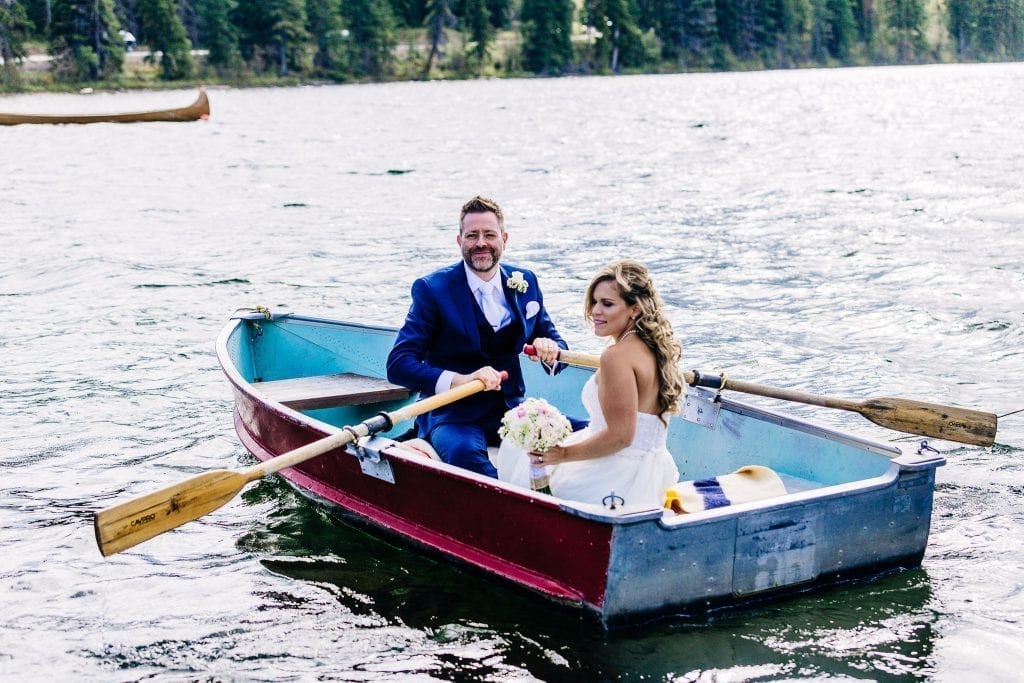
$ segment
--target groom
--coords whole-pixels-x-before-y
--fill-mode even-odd
[[[499,445],[497,432],[504,412],[523,401],[525,389],[518,357],[525,343],[533,344],[538,353],[535,358],[556,369],[559,348],[567,348],[547,313],[536,277],[530,270],[499,264],[508,239],[500,206],[491,199],[478,196],[465,203],[460,213],[460,230],[457,240],[464,260],[414,281],[412,288],[412,304],[387,361],[388,380],[427,395],[437,394],[479,378],[487,390],[417,417],[418,435],[428,440],[444,461],[494,478],[498,475],[487,454],[487,445]],[[499,372],[506,371],[509,378],[502,384]]]

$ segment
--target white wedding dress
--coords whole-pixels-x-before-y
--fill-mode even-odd
[[[662,507],[666,490],[678,481],[678,470],[666,446],[667,429],[658,416],[646,413],[638,413],[634,438],[629,447],[608,456],[580,461],[565,462],[548,468],[552,494],[559,498],[601,505],[603,500],[612,493],[621,498],[625,504]],[[530,488],[530,458],[524,449],[507,441],[503,441],[496,457],[499,480]],[[591,376],[582,390],[582,401],[589,414],[590,426],[571,435],[562,445],[568,445],[582,440],[607,426],[601,410],[595,378]]]

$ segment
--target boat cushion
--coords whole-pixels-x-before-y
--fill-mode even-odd
[[[786,494],[786,489],[779,475],[769,468],[756,465],[748,465],[732,473],[704,479],[680,482],[670,487],[666,493],[664,506],[671,509],[678,514],[698,512],[740,503],[754,501]]]
[[[408,389],[391,383],[383,379],[350,373],[341,373],[259,382],[255,382],[251,385],[265,396],[297,410],[364,404],[409,398],[410,393]]]

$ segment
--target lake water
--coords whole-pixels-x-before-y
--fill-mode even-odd
[[[589,680],[760,681],[822,679],[1019,681],[1024,662],[1024,411],[1024,335],[1024,63],[604,78],[416,83],[211,91],[212,118],[192,124],[0,127],[0,677],[9,680]],[[934,442],[949,461],[938,473],[932,533],[921,569],[694,621],[674,621],[609,636],[509,587],[376,539],[330,518],[275,477],[260,482],[217,512],[117,556],[101,559],[90,528],[93,511],[198,473],[251,462],[233,432],[231,395],[214,356],[214,339],[235,308],[261,304],[313,315],[395,325],[404,317],[412,278],[456,260],[456,220],[460,203],[479,192],[502,202],[511,236],[505,259],[539,271],[550,310],[573,347],[599,349],[580,317],[582,287],[607,260],[633,256],[651,267],[685,346],[685,364],[756,382],[845,398],[896,396],[973,407],[1005,415],[992,449]],[[4,111],[123,111],[185,105],[194,92],[0,97]],[[752,399],[817,422],[914,449],[916,443],[852,413]]]

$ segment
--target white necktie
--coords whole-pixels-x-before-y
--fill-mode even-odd
[[[501,327],[508,313],[505,307],[495,299],[499,292],[490,287],[481,287],[477,290],[479,303],[486,318],[496,332]]]

